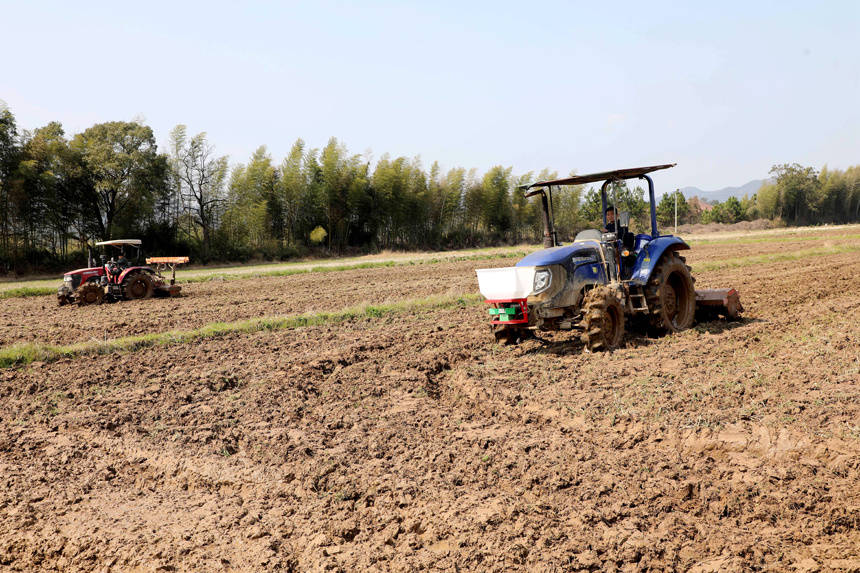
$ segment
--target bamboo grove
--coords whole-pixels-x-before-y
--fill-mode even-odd
[[[231,166],[228,157],[218,156],[204,133],[191,136],[181,124],[171,132],[167,150],[158,150],[152,129],[141,122],[107,122],[68,137],[57,121],[31,131],[18,128],[12,111],[0,104],[0,272],[30,272],[56,268],[81,259],[86,243],[109,238],[140,237],[150,251],[192,255],[198,261],[289,258],[315,250],[338,253],[376,251],[383,249],[439,249],[538,241],[542,232],[537,202],[527,200],[516,188],[532,181],[559,176],[551,171],[514,175],[510,167],[495,166],[483,173],[458,167],[443,171],[436,162],[426,169],[418,158],[382,156],[376,161],[351,153],[334,137],[321,149],[310,148],[299,138],[286,157],[277,162],[262,146],[244,163]],[[773,167],[770,181],[754,197],[734,198],[703,211],[696,202],[680,199],[681,222],[732,222],[763,217],[782,220],[788,224],[844,223],[860,220],[860,167],[840,171],[785,164]],[[596,190],[571,187],[559,190],[554,197],[557,226],[562,238],[597,223],[601,213]],[[645,221],[647,207],[641,187],[616,190],[633,217]],[[674,194],[665,194],[657,212],[663,224],[674,214]]]

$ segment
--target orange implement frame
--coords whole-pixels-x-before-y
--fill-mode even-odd
[[[178,256],[176,257],[150,257],[145,259],[147,264],[156,266],[156,270],[160,275],[161,271],[169,269],[171,270],[170,286],[175,284],[175,273],[177,265],[188,263],[190,258],[186,256]]]
[[[146,264],[183,264],[189,262],[189,257],[185,256],[179,256],[175,257],[150,257],[146,259]]]

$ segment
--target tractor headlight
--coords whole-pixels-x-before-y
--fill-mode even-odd
[[[535,276],[534,274],[533,290],[532,294],[538,294],[548,289],[551,284],[552,278],[552,272],[548,269],[541,269],[536,271]]]

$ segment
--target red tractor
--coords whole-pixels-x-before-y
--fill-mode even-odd
[[[180,295],[181,287],[175,284],[175,269],[176,265],[188,262],[188,257],[163,257],[146,259],[146,266],[139,265],[141,239],[121,239],[95,243],[104,250],[100,257],[100,265],[96,266],[92,249],[89,248],[88,267],[70,271],[64,274],[63,283],[58,289],[58,305],[75,304],[84,305],[125,300],[149,298],[154,295],[175,297]],[[168,282],[160,272],[168,267],[174,272]],[[126,256],[126,250],[133,250],[133,264]],[[116,249],[110,259],[105,252],[109,248]]]

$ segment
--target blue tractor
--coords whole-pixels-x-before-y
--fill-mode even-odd
[[[509,344],[525,339],[538,330],[579,330],[585,347],[589,351],[610,350],[622,345],[626,323],[635,324],[654,334],[682,331],[692,326],[698,314],[700,319],[721,316],[735,320],[743,310],[735,289],[712,289],[696,291],[690,269],[681,253],[691,248],[682,238],[658,233],[654,185],[649,173],[675,166],[667,164],[591,174],[535,183],[521,188],[527,197],[540,196],[544,231],[544,248],[525,257],[513,267],[477,270],[480,290],[487,300],[493,330],[498,341]],[[584,230],[567,246],[558,243],[553,221],[552,204],[552,187],[600,182],[604,228]],[[619,210],[615,193],[608,197],[613,182],[640,179],[647,181],[650,206],[650,234],[633,234],[629,228],[629,214]]]

